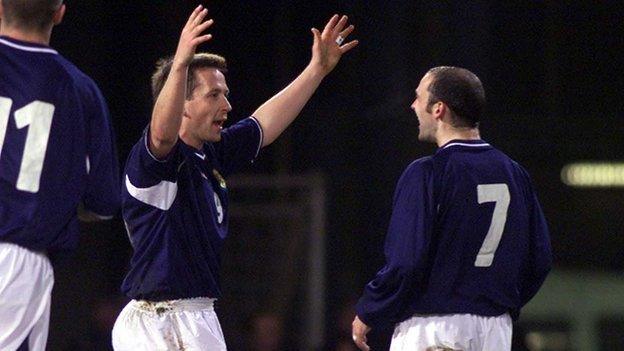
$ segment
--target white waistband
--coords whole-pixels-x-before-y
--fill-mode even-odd
[[[158,301],[136,300],[131,300],[130,305],[135,309],[146,312],[161,314],[169,312],[194,311],[214,311],[214,303],[216,299],[204,297],[197,297],[199,298],[182,299]]]

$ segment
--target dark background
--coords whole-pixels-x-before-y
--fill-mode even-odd
[[[258,160],[244,172],[255,174],[290,174],[322,172],[327,180],[327,323],[330,327],[341,307],[360,293],[364,285],[382,264],[382,247],[395,183],[410,161],[434,152],[434,145],[419,143],[416,117],[409,107],[421,76],[432,66],[453,65],[469,68],[483,80],[488,100],[488,113],[481,126],[482,137],[526,167],[533,178],[551,229],[556,268],[620,272],[624,271],[624,189],[573,189],[560,182],[561,167],[577,160],[621,161],[624,150],[624,100],[622,12],[616,2],[500,1],[275,1],[204,1],[216,23],[209,31],[215,38],[199,50],[219,53],[229,60],[228,80],[233,108],[229,121],[239,121],[296,77],[309,61],[312,38],[310,27],[321,28],[333,13],[348,14],[357,31],[351,36],[360,40],[360,45],[342,59],[337,68],[328,76],[296,121],[278,141],[264,150]],[[180,30],[197,1],[88,1],[68,1],[65,22],[55,29],[51,45],[96,80],[108,101],[117,137],[118,154],[122,163],[149,120],[151,109],[149,79],[157,58],[174,53]],[[86,320],[77,304],[92,306],[95,314],[120,295],[118,289],[131,253],[123,225],[118,221],[85,226],[80,252],[57,270],[50,343],[64,346],[75,323]]]

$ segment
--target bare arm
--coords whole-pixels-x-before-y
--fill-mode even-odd
[[[150,124],[149,149],[158,159],[167,156],[177,141],[183,114],[188,68],[192,60],[198,45],[211,39],[211,34],[201,35],[213,22],[212,20],[203,21],[209,11],[200,5],[192,13],[182,31],[171,69],[167,79],[155,103]]]
[[[336,42],[338,37],[345,38],[353,31],[355,26],[351,25],[345,28],[347,21],[347,16],[342,16],[339,21],[339,15],[334,15],[327,23],[322,33],[313,27],[314,43],[312,49],[312,57],[310,62],[300,75],[284,89],[278,93],[262,105],[252,115],[257,118],[262,127],[264,135],[263,146],[271,144],[297,116],[318,87],[324,77],[332,71],[339,61],[342,55],[357,45],[358,41],[354,40],[342,45]]]

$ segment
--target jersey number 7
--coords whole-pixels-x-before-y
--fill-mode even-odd
[[[510,201],[510,194],[507,184],[501,183],[496,184],[479,184],[477,187],[477,195],[478,203],[481,204],[488,202],[495,202],[492,218],[487,234],[479,251],[476,257],[474,265],[477,267],[488,267],[492,265],[495,253],[501,239],[507,218],[507,213]]]
[[[35,193],[39,191],[40,180],[43,164],[48,142],[55,106],[49,103],[36,100],[13,112],[17,129],[21,129],[29,125],[18,177],[16,187],[19,190]],[[3,148],[9,120],[12,103],[13,102],[10,98],[0,97],[0,156]]]

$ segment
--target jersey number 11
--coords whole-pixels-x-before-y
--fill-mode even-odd
[[[16,126],[19,130],[29,125],[18,177],[16,187],[19,190],[35,193],[39,192],[40,179],[54,112],[55,108],[52,104],[36,100],[13,112]],[[13,102],[10,98],[0,97],[0,154],[1,156],[8,125],[11,108]]]

